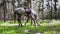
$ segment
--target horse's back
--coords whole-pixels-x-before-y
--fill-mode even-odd
[[[25,8],[17,8],[14,10],[18,12],[16,13],[23,14],[25,10],[23,9]]]
[[[29,8],[30,9],[25,9],[25,13],[30,14],[31,14],[31,9]]]

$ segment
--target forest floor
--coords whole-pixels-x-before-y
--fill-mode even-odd
[[[39,25],[40,23],[40,26],[36,26],[30,25],[30,22],[28,22],[26,26],[21,27],[20,25],[19,27],[17,23],[13,23],[13,21],[5,21],[7,22],[0,21],[0,34],[60,34],[60,20],[55,21],[57,20],[52,20],[50,21],[44,20],[44,22],[40,21]],[[22,20],[22,22],[23,22],[23,21]],[[23,24],[24,26],[24,23]]]

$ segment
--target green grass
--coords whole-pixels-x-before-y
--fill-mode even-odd
[[[26,34],[25,30],[29,30],[29,33],[27,34],[31,34],[35,32],[39,32],[45,34],[57,34],[55,33],[60,34],[60,24],[56,25],[58,26],[36,26],[36,27],[31,25],[30,27],[30,25],[21,27],[22,26],[0,26],[0,34]],[[14,24],[13,21],[7,22],[0,21],[0,24],[4,23]],[[44,23],[49,23],[49,21],[47,20],[45,20]],[[27,22],[30,23],[30,22],[31,21]],[[23,22],[23,21],[22,20],[22,22]],[[17,23],[17,22],[16,21],[16,23]],[[7,24],[7,25],[8,25],[9,24]]]
[[[25,30],[30,30],[30,33],[28,34],[31,34],[35,32],[40,32],[44,34],[54,34],[59,31],[60,31],[60,27],[47,27],[39,26],[37,27],[33,26],[35,27],[27,26],[22,26],[24,27],[16,26],[2,26],[4,27],[0,26],[0,34],[19,34],[17,33],[22,34],[26,34]]]

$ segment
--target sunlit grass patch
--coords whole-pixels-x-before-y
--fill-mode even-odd
[[[47,32],[43,32],[43,34],[56,34],[56,31],[45,31]]]

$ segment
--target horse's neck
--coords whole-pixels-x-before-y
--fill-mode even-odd
[[[37,21],[39,19],[39,15],[37,11],[33,9],[31,9],[32,13],[32,15],[36,15],[37,17]]]

